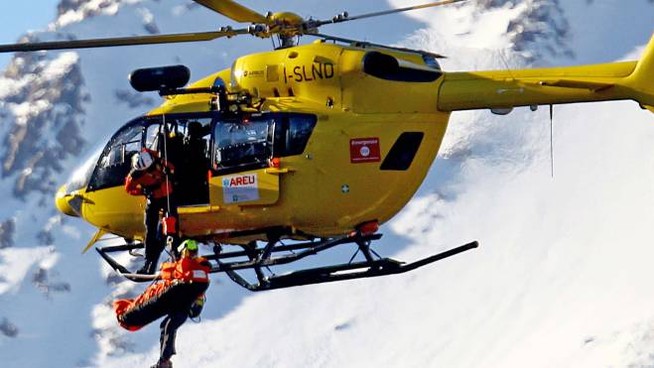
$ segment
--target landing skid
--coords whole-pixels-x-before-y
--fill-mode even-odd
[[[478,247],[478,242],[474,241],[411,263],[406,263],[390,258],[383,258],[370,248],[372,241],[380,239],[382,234],[365,235],[355,233],[347,236],[308,241],[287,245],[279,243],[279,237],[271,236],[265,246],[257,247],[255,242],[243,247],[242,251],[223,252],[221,245],[214,246],[214,254],[202,255],[212,263],[211,273],[224,273],[240,286],[252,291],[260,291],[339,281],[383,276],[404,273]],[[295,271],[281,275],[272,274],[266,277],[264,270],[270,271],[270,267],[289,264],[343,244],[357,244],[357,250],[348,263],[326,266]],[[107,263],[121,275],[135,282],[143,282],[153,280],[156,276],[135,274],[115,260],[110,254],[117,252],[130,252],[144,247],[141,243],[95,248]],[[252,269],[256,276],[257,282],[250,282],[238,272]],[[359,251],[364,256],[364,261],[352,262]],[[286,254],[276,255],[282,252]]]

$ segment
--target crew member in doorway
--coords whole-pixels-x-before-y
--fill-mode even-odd
[[[159,257],[166,244],[166,235],[175,236],[177,232],[177,217],[176,204],[172,195],[172,177],[174,170],[173,165],[159,158],[155,151],[144,150],[132,157],[132,168],[126,178],[125,189],[130,195],[145,195],[146,201],[144,218],[145,232],[145,265],[136,272],[146,274],[152,274],[156,269]],[[160,226],[163,213],[163,226]]]
[[[204,258],[198,256],[198,244],[190,239],[183,242],[177,249],[181,257],[176,261],[163,263],[160,274],[156,276],[157,281],[150,285],[141,295],[134,299],[121,299],[114,302],[114,309],[119,323],[122,327],[131,331],[135,331],[156,320],[165,316],[160,325],[161,332],[160,339],[160,358],[152,368],[172,368],[171,357],[176,353],[175,344],[177,329],[182,326],[189,317],[194,318],[199,317],[205,302],[205,293],[209,285],[209,279],[208,274],[211,268],[210,263]]]
[[[205,204],[209,202],[208,179],[209,161],[207,157],[207,142],[203,137],[205,134],[202,124],[196,121],[192,121],[188,123],[186,136],[183,141],[182,152],[177,180],[179,190],[177,191],[183,198],[178,198],[181,203],[192,205],[199,204]]]

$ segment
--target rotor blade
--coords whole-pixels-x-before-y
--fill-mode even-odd
[[[336,17],[331,20],[327,21],[320,22],[319,25],[339,23],[349,21],[368,18],[403,12],[414,10],[441,6],[461,2],[468,0],[444,0],[442,1],[434,2],[425,4],[383,11],[353,16]]]
[[[257,12],[239,4],[231,0],[192,0],[195,2],[206,7],[227,17],[238,22],[261,23],[265,24],[268,23],[268,19],[263,15]]]
[[[187,33],[163,35],[134,36],[130,37],[78,40],[26,43],[10,44],[0,45],[0,53],[15,52],[24,52],[46,50],[55,50],[76,49],[106,47],[157,44],[208,41],[223,37],[230,37],[241,34],[248,34],[248,29],[225,29],[217,31],[196,33]]]
[[[347,43],[355,45],[359,45],[375,47],[406,52],[417,52],[421,54],[430,56],[439,59],[446,59],[447,56],[426,51],[399,47],[390,46],[381,44],[377,44],[365,41],[361,41],[350,39],[318,33],[307,33],[308,36],[312,36],[340,42]]]

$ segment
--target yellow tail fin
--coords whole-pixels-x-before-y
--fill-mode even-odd
[[[633,73],[629,78],[629,86],[633,89],[634,95],[633,97],[644,107],[653,112],[654,112],[654,34],[648,44],[644,52]]]

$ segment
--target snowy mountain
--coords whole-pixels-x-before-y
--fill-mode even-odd
[[[248,294],[222,276],[215,277],[202,323],[181,327],[175,367],[603,367],[653,365],[654,297],[651,293],[654,271],[651,266],[654,213],[654,116],[631,102],[555,106],[553,124],[553,178],[551,174],[549,111],[520,109],[503,118],[484,111],[454,113],[441,153],[421,189],[404,211],[381,229],[385,234],[377,250],[410,261],[477,238],[482,243],[479,249],[407,275]],[[159,103],[157,96],[133,94],[125,76],[138,67],[182,63],[188,65],[196,78],[229,66],[239,54],[270,49],[267,41],[243,38],[190,45],[136,47],[16,55],[0,79],[0,188],[5,202],[0,211],[0,364],[4,367],[108,367],[147,366],[157,358],[158,332],[156,324],[132,335],[118,328],[109,306],[113,298],[138,293],[142,288],[115,278],[93,254],[79,255],[94,230],[74,219],[61,217],[51,204],[55,189],[122,124]],[[650,0],[619,1],[486,0],[327,27],[325,33],[364,40],[415,47],[449,55],[442,63],[446,70],[501,68],[529,65],[557,65],[634,59],[654,31],[654,5]],[[34,41],[212,30],[232,22],[186,0],[61,0],[57,18],[42,31],[25,36]],[[390,4],[369,1],[344,1],[290,0],[282,3],[250,0],[242,3],[260,11],[292,10],[303,16],[327,18],[344,10],[357,14],[381,10]],[[405,0],[391,0],[390,6],[401,7],[416,4]]]

